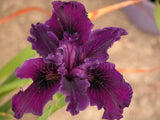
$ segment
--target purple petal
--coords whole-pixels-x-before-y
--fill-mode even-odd
[[[82,4],[75,1],[67,2],[55,1],[51,4],[53,4],[53,9],[54,7],[53,13],[50,19],[47,21],[46,22],[47,25],[51,26],[53,32],[61,39],[63,38],[63,33],[66,32],[70,34],[78,33],[79,37],[79,41],[78,44],[82,44],[86,42],[88,39],[90,33],[93,26],[93,25],[89,19],[86,11],[85,10],[84,6]]]
[[[65,31],[63,35],[64,39],[63,40],[65,41],[72,42],[76,41],[77,43],[77,41],[79,38],[79,37],[78,33],[70,34],[69,34],[66,32]]]
[[[90,86],[88,89],[88,97],[89,95],[91,105],[97,105],[98,109],[104,108],[105,112],[104,110],[103,118],[106,119],[112,120],[114,119],[118,119],[122,118],[123,108],[129,106],[132,96],[133,93],[132,90],[131,86],[127,83],[124,80],[121,74],[115,70],[115,66],[113,64],[109,63],[102,63],[104,64],[100,64],[98,68],[90,71],[89,70],[88,74],[90,78]]]
[[[62,51],[58,51],[58,50],[54,53],[56,54],[50,54],[44,59],[45,63],[53,63],[57,66],[61,66],[59,65],[63,64],[63,56],[61,52]]]
[[[39,84],[35,82],[34,83],[23,92],[24,91],[21,91],[12,98],[12,110],[13,110],[15,114],[14,117],[17,117],[15,118],[20,119],[23,115],[25,113],[32,113],[36,115],[42,115],[43,108],[46,103],[50,100],[52,99],[52,97],[57,91],[59,87],[59,85],[58,83],[50,82],[49,81],[48,86],[44,87],[42,87],[42,84]]]
[[[79,57],[78,59],[79,63],[85,62],[84,61],[84,59],[87,59],[85,60],[87,62],[91,62],[96,60],[100,61],[98,63],[104,62],[108,59],[108,55],[107,52],[108,48],[112,46],[112,45],[115,41],[119,40],[122,35],[126,35],[127,33],[124,29],[120,28],[108,27],[110,28],[98,29],[92,32],[89,38],[89,39],[86,44],[85,44],[81,47],[80,48],[79,53]]]
[[[70,111],[72,115],[75,115],[79,113],[79,110],[83,110],[88,106],[89,100],[87,94],[87,89],[89,86],[90,85],[87,79],[73,78],[74,77],[70,78],[66,78],[64,77],[61,82],[60,91],[62,94],[66,95],[66,102],[69,102],[67,109],[67,111]]]
[[[34,58],[36,59],[31,59],[27,60],[23,63],[21,67],[17,68],[15,72],[15,76],[21,79],[25,78],[29,78],[34,79],[36,77],[37,73],[44,65],[43,59],[41,58]]]
[[[88,78],[86,74],[87,74],[86,70],[87,72],[87,67],[89,67],[85,64],[82,64],[82,65],[74,67],[70,72],[70,76],[72,76],[82,78]]]
[[[64,59],[65,67],[68,69],[72,69],[76,61],[75,62],[76,57],[76,53],[77,47],[75,44],[69,43],[67,41],[63,41],[60,43],[60,47],[58,49],[62,50]]]
[[[49,31],[49,27],[47,25],[39,23],[38,23],[35,25],[32,24],[32,26],[30,32],[32,36],[33,37],[28,37],[28,41],[32,43],[32,49],[36,50],[38,54],[39,53],[41,56],[45,57],[49,54],[52,53],[56,52],[55,51],[58,46],[58,39],[57,37],[53,32]]]
[[[62,74],[60,75],[64,76],[68,74],[68,70],[66,68],[64,62],[62,65],[58,67],[57,72],[58,70],[58,74]]]
[[[44,63],[43,59],[41,58],[37,58],[35,59],[30,59],[24,62],[24,64],[19,68],[17,68],[16,72],[16,76],[22,79],[23,78],[31,78],[33,79],[33,83],[23,92],[22,90],[17,94],[13,97],[12,102],[12,110],[14,111],[15,115],[16,118],[18,119],[22,117],[24,113],[32,113],[37,115],[41,115],[44,106],[48,101],[52,99],[53,94],[55,94],[59,88],[61,76],[57,73],[57,67],[53,64],[49,63],[51,64]]]

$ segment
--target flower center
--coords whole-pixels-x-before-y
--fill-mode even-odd
[[[94,76],[90,74],[87,74],[88,77],[90,82],[93,82],[94,80]]]
[[[68,34],[67,32],[64,32],[63,37],[64,35],[64,40],[66,40],[70,42],[73,42],[78,40],[79,38],[79,36],[77,32],[72,34]]]
[[[56,75],[52,73],[50,73],[46,75],[46,79],[44,80],[49,81],[55,79],[60,79],[62,77],[60,75]]]
[[[87,73],[88,79],[89,77],[89,83],[90,81],[91,87],[92,87],[96,89],[99,89],[103,87],[105,82],[104,78],[102,73],[99,72],[94,70],[91,70],[91,71]]]

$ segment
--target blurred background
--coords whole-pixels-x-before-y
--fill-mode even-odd
[[[121,40],[115,43],[111,49],[110,47],[109,54],[110,56],[109,61],[115,64],[117,69],[150,69],[160,67],[160,36],[145,32],[141,30],[131,23],[127,18],[122,9],[120,9],[109,13],[93,21],[94,25],[94,29],[108,27],[112,26],[115,27],[119,27],[123,28],[127,30],[129,34],[127,36],[123,36]],[[133,97],[129,108],[125,108],[123,114],[124,118],[121,120],[159,120],[160,118],[160,70],[156,70],[156,71],[144,73],[145,72],[135,73],[123,73],[125,80],[130,83],[133,88]],[[6,63],[27,46],[30,44],[27,42],[27,38],[30,34],[29,33],[30,27],[32,23],[36,24],[38,22],[44,23],[49,17],[42,13],[35,11],[20,16],[5,23],[0,26],[0,68],[2,68]],[[43,8],[49,11],[52,11],[52,7],[51,2],[54,0],[0,0],[0,19],[20,9],[28,7],[35,6]],[[58,111],[50,117],[49,116],[48,120],[102,120],[101,118],[104,110],[99,110],[95,107],[88,107],[85,111],[81,111],[77,116],[71,116],[70,113],[65,111],[66,107]],[[120,0],[75,0],[84,4],[85,7],[88,12],[120,2]],[[25,114],[21,120],[27,120],[29,119],[36,120],[38,117],[31,114]],[[18,90],[9,95],[4,99],[0,101],[0,105],[4,103],[8,98],[18,91]]]

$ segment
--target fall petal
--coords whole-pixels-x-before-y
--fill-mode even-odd
[[[91,105],[97,105],[98,109],[104,108],[104,112],[103,117],[105,119],[113,120],[114,119],[118,119],[122,118],[123,108],[128,107],[130,103],[132,96],[133,92],[131,87],[129,84],[125,82],[122,76],[119,72],[115,70],[115,66],[113,64],[109,63],[104,63],[102,64],[101,64],[95,69],[88,72],[88,73],[90,76],[90,86],[88,89],[88,97],[89,95]]]
[[[61,82],[60,91],[62,94],[66,95],[66,102],[70,102],[69,103],[67,107],[67,111],[70,111],[72,115],[74,115],[78,114],[80,110],[84,110],[88,105],[89,101],[87,94],[87,88],[89,87],[89,83],[88,80],[84,79],[76,78],[66,78],[64,77]]]
[[[21,67],[17,68],[15,72],[15,76],[21,79],[25,78],[29,78],[34,79],[36,77],[37,73],[44,65],[43,59],[41,58],[34,58],[36,59],[31,59],[27,60],[23,63]]]
[[[47,83],[48,85],[44,87],[45,86],[39,86],[43,84],[39,84],[35,82],[33,83],[25,91],[21,91],[17,94],[13,96],[12,101],[12,110],[13,110],[15,114],[14,116],[18,119],[20,119],[23,115],[25,113],[32,113],[36,115],[42,115],[44,105],[50,100],[52,99],[52,97],[57,91],[59,87],[59,84],[57,83],[51,82]]]

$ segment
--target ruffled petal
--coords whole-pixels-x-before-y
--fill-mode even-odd
[[[36,115],[41,115],[43,110],[44,105],[50,100],[51,100],[53,95],[59,89],[61,76],[57,73],[57,67],[53,64],[49,63],[51,64],[44,63],[43,59],[41,58],[37,58],[35,59],[30,59],[24,62],[24,64],[19,68],[17,68],[16,72],[16,76],[22,79],[23,78],[32,78],[33,82],[25,91],[22,91],[22,90],[12,98],[12,110],[13,110],[15,114],[14,116],[18,119],[22,117],[24,113],[32,113]]]
[[[17,117],[15,118],[20,119],[23,115],[25,113],[32,113],[36,115],[42,115],[44,105],[50,100],[52,99],[52,97],[57,91],[59,87],[59,83],[57,83],[53,81],[51,83],[51,81],[47,83],[48,85],[44,87],[40,86],[43,84],[39,84],[35,82],[29,87],[24,91],[21,91],[17,94],[13,96],[12,101],[12,110],[13,110],[15,114],[14,117]]]
[[[88,106],[89,100],[88,96],[87,95],[87,89],[89,86],[90,85],[87,79],[73,78],[74,77],[70,78],[63,77],[62,82],[61,80],[60,92],[65,95],[66,95],[66,102],[70,102],[69,103],[67,107],[67,111],[71,111],[69,112],[73,115],[75,115],[79,113],[79,110],[83,110]]]
[[[30,30],[30,32],[32,36],[33,37],[28,37],[28,41],[32,43],[32,49],[36,50],[38,54],[39,53],[41,56],[45,57],[49,55],[47,54],[54,53],[56,49],[58,46],[58,39],[57,37],[53,32],[49,31],[49,29],[48,25],[43,24],[39,23],[38,23],[35,25],[32,24],[32,26]]]
[[[53,13],[51,17],[47,22],[46,20],[46,24],[50,26],[51,27],[53,32],[60,38],[58,39],[63,39],[63,33],[66,32],[69,34],[71,34],[78,33],[79,37],[79,41],[76,43],[81,44],[82,44],[86,42],[88,39],[90,33],[93,26],[93,25],[89,19],[86,11],[85,10],[84,6],[82,4],[75,1],[67,2],[55,1],[52,3],[54,8]]]
[[[62,55],[61,51],[56,51],[55,54],[50,54],[44,59],[45,63],[53,63],[57,66],[59,66],[63,64],[64,63],[63,60],[63,53]]]
[[[108,59],[108,56],[107,52],[108,48],[112,46],[112,45],[115,41],[119,40],[122,35],[126,35],[128,33],[125,30],[121,28],[109,27],[110,28],[98,29],[92,32],[89,38],[89,39],[86,44],[85,44],[81,47],[80,47],[78,59],[79,63],[83,63],[85,58],[85,62],[89,62],[96,61],[94,60],[98,61],[95,63],[99,63],[104,62]]]
[[[123,108],[129,106],[132,96],[133,92],[131,86],[127,83],[124,80],[122,76],[119,72],[115,70],[115,66],[113,64],[109,63],[102,63],[104,64],[100,64],[100,66],[93,70],[87,72],[90,78],[90,86],[87,91],[88,95],[89,96],[91,105],[97,105],[98,109],[104,108],[105,112],[104,110],[103,118],[106,119],[112,120],[114,119],[118,119],[122,118]]]
[[[25,78],[29,78],[34,79],[37,75],[37,74],[39,71],[44,65],[43,59],[41,58],[34,58],[36,59],[31,59],[27,60],[23,63],[21,67],[17,68],[15,72],[15,76],[21,79]]]

